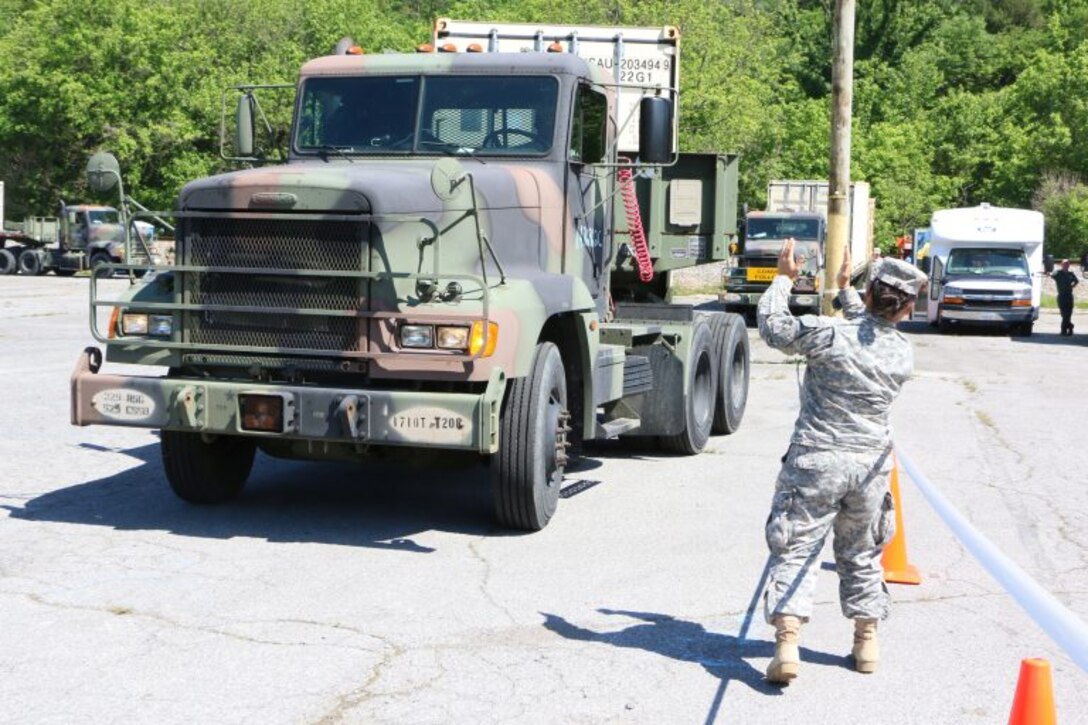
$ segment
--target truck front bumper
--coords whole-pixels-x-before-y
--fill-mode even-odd
[[[756,307],[764,292],[727,292],[719,293],[719,302],[729,307]],[[820,306],[820,295],[816,293],[790,294],[789,305],[791,309],[810,310],[818,310]]]
[[[342,389],[301,385],[97,374],[103,357],[99,348],[89,347],[81,355],[71,377],[71,422],[79,426],[97,424],[197,432],[212,435],[238,435],[268,438],[468,450],[492,454],[498,447],[498,419],[506,379],[496,368],[482,394],[391,390]],[[282,429],[274,431],[244,430],[241,409],[241,396],[275,396],[282,400]]]
[[[942,306],[939,311],[942,319],[980,324],[1014,324],[1032,322],[1038,318],[1038,308],[1002,309],[975,309],[960,307],[946,307]]]

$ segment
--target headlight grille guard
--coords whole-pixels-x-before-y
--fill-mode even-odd
[[[209,213],[205,212],[153,212],[158,215],[184,219],[193,218],[228,217],[232,219],[259,219],[263,221],[348,221],[363,224],[373,222],[418,223],[429,231],[419,245],[421,252],[429,245],[433,248],[433,271],[408,272],[221,266],[179,264],[155,269],[161,273],[168,272],[225,275],[251,275],[322,280],[339,279],[372,280],[458,281],[471,284],[480,290],[480,314],[455,316],[434,312],[415,312],[286,307],[228,304],[198,304],[177,299],[170,303],[137,301],[99,298],[98,281],[118,269],[147,268],[138,265],[107,264],[93,269],[90,280],[89,318],[92,336],[102,344],[132,343],[142,347],[190,352],[231,353],[353,360],[401,358],[408,354],[455,362],[470,362],[480,359],[487,343],[475,354],[435,350],[385,352],[366,350],[335,350],[319,348],[243,345],[151,339],[142,337],[110,339],[99,330],[98,310],[103,307],[154,313],[215,312],[254,315],[390,320],[439,325],[465,325],[478,320],[483,323],[486,337],[490,328],[491,286],[482,275],[440,272],[438,266],[441,231],[435,223],[425,217],[393,214],[374,215],[294,214],[275,214],[240,212]]]

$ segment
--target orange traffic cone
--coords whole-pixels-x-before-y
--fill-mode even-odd
[[[1056,713],[1052,689],[1050,666],[1048,660],[1032,658],[1022,660],[1019,677],[1008,725],[1056,725]]]
[[[881,562],[884,569],[884,581],[890,583],[917,585],[921,583],[921,578],[917,568],[910,564],[908,560],[906,540],[898,481],[898,465],[893,453],[893,466],[891,474],[891,489],[895,507],[896,531],[893,538],[884,549]]]

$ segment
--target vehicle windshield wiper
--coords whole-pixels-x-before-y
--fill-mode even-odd
[[[435,149],[448,156],[456,157],[469,156],[485,166],[487,164],[481,158],[477,156],[474,149],[470,147],[456,147],[452,144],[439,141],[419,140],[419,146],[424,146]]]
[[[349,154],[349,152],[354,152],[355,148],[351,146],[323,145],[312,147],[320,153],[323,161],[328,161],[328,156],[330,152],[335,153],[350,162],[348,163],[354,163],[354,159]]]

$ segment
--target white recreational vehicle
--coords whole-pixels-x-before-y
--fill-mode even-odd
[[[995,207],[983,204],[977,207],[939,210],[933,214],[931,223],[932,235],[929,245],[930,268],[929,297],[927,308],[927,320],[944,332],[959,324],[999,325],[1023,335],[1030,335],[1040,309],[1043,266],[1044,217],[1042,213],[1030,210]]]

